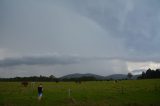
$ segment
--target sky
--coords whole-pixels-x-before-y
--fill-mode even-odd
[[[48,76],[52,74],[58,77],[68,74],[77,73],[91,73],[106,76],[112,74],[126,74],[129,72],[140,72],[137,70],[147,70],[148,68],[155,69],[160,68],[160,29],[160,0],[0,0],[0,77],[30,76],[37,76],[41,75]]]

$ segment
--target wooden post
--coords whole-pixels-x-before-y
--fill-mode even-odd
[[[123,95],[124,93],[124,87],[122,85],[121,92]]]
[[[31,82],[32,90],[34,90],[35,86],[35,82]]]
[[[70,99],[71,92],[70,87],[68,90],[68,96]]]

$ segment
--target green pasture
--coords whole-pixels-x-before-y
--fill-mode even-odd
[[[40,101],[38,101],[37,96],[37,87],[39,83],[40,82],[35,83],[34,87],[30,84],[29,83],[28,87],[23,87],[20,82],[0,82],[0,106],[160,106],[160,79],[150,79],[148,80],[127,80],[119,81],[118,83],[114,83],[114,81],[97,81],[83,82],[80,84],[78,84],[74,82],[61,82],[57,83],[53,82],[42,82],[44,89],[43,95],[43,99]],[[69,88],[70,90],[70,97],[69,94]]]

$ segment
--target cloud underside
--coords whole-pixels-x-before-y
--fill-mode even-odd
[[[53,56],[36,56],[16,57],[18,58],[12,57],[1,60],[0,61],[0,73],[1,73],[0,77],[7,77],[20,76],[47,75],[47,76],[53,74],[58,77],[61,76],[72,73],[92,73],[100,75],[119,74],[119,73],[123,74],[127,74],[130,70],[131,73],[132,71],[135,73],[134,69],[135,70],[139,70],[143,71],[148,69],[149,68],[155,69],[160,67],[160,63],[159,61],[155,62],[153,62],[149,60],[145,60],[133,61],[133,59],[120,58],[98,57],[88,57],[68,56],[64,56],[57,55]]]
[[[10,67],[24,65],[63,65],[76,64],[88,62],[97,61],[113,61],[115,60],[127,62],[146,62],[151,61],[156,62],[160,62],[159,58],[155,57],[151,58],[143,57],[145,58],[134,57],[134,58],[118,57],[86,57],[70,56],[59,56],[61,55],[57,56],[56,55],[54,56],[29,56],[17,57],[17,58],[15,57],[11,57],[3,59],[0,60],[0,67]]]
[[[91,58],[72,56],[26,56],[28,57],[10,58],[4,59],[0,61],[0,73],[2,73],[0,76],[3,74],[3,75],[7,77],[14,76],[22,76],[41,75],[48,75],[53,74],[57,76],[60,76],[73,73],[92,73],[102,75],[106,75],[116,73],[127,73],[127,70],[126,63],[122,61],[118,60],[110,59],[112,58],[104,59],[96,57],[89,57]]]
[[[23,65],[60,65],[73,64],[78,62],[78,60],[76,58],[72,57],[64,57],[50,56],[42,57],[44,56],[38,57],[31,56],[29,57],[28,55],[27,57],[15,58],[9,58],[2,60],[0,60],[0,67],[9,67]]]

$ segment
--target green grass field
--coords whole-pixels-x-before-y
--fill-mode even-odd
[[[22,86],[20,82],[0,82],[0,106],[160,106],[160,79],[155,79],[151,80],[129,80],[121,81],[117,83],[114,83],[114,81],[102,81],[84,82],[80,83],[82,84],[77,84],[73,82],[61,82],[57,83],[53,82],[42,82],[44,88],[43,99],[40,101],[37,100],[37,87],[39,83],[40,82],[35,82],[35,87],[34,90],[30,83],[28,87],[26,87],[26,88]],[[69,87],[71,90],[71,94],[69,98],[68,91]]]

